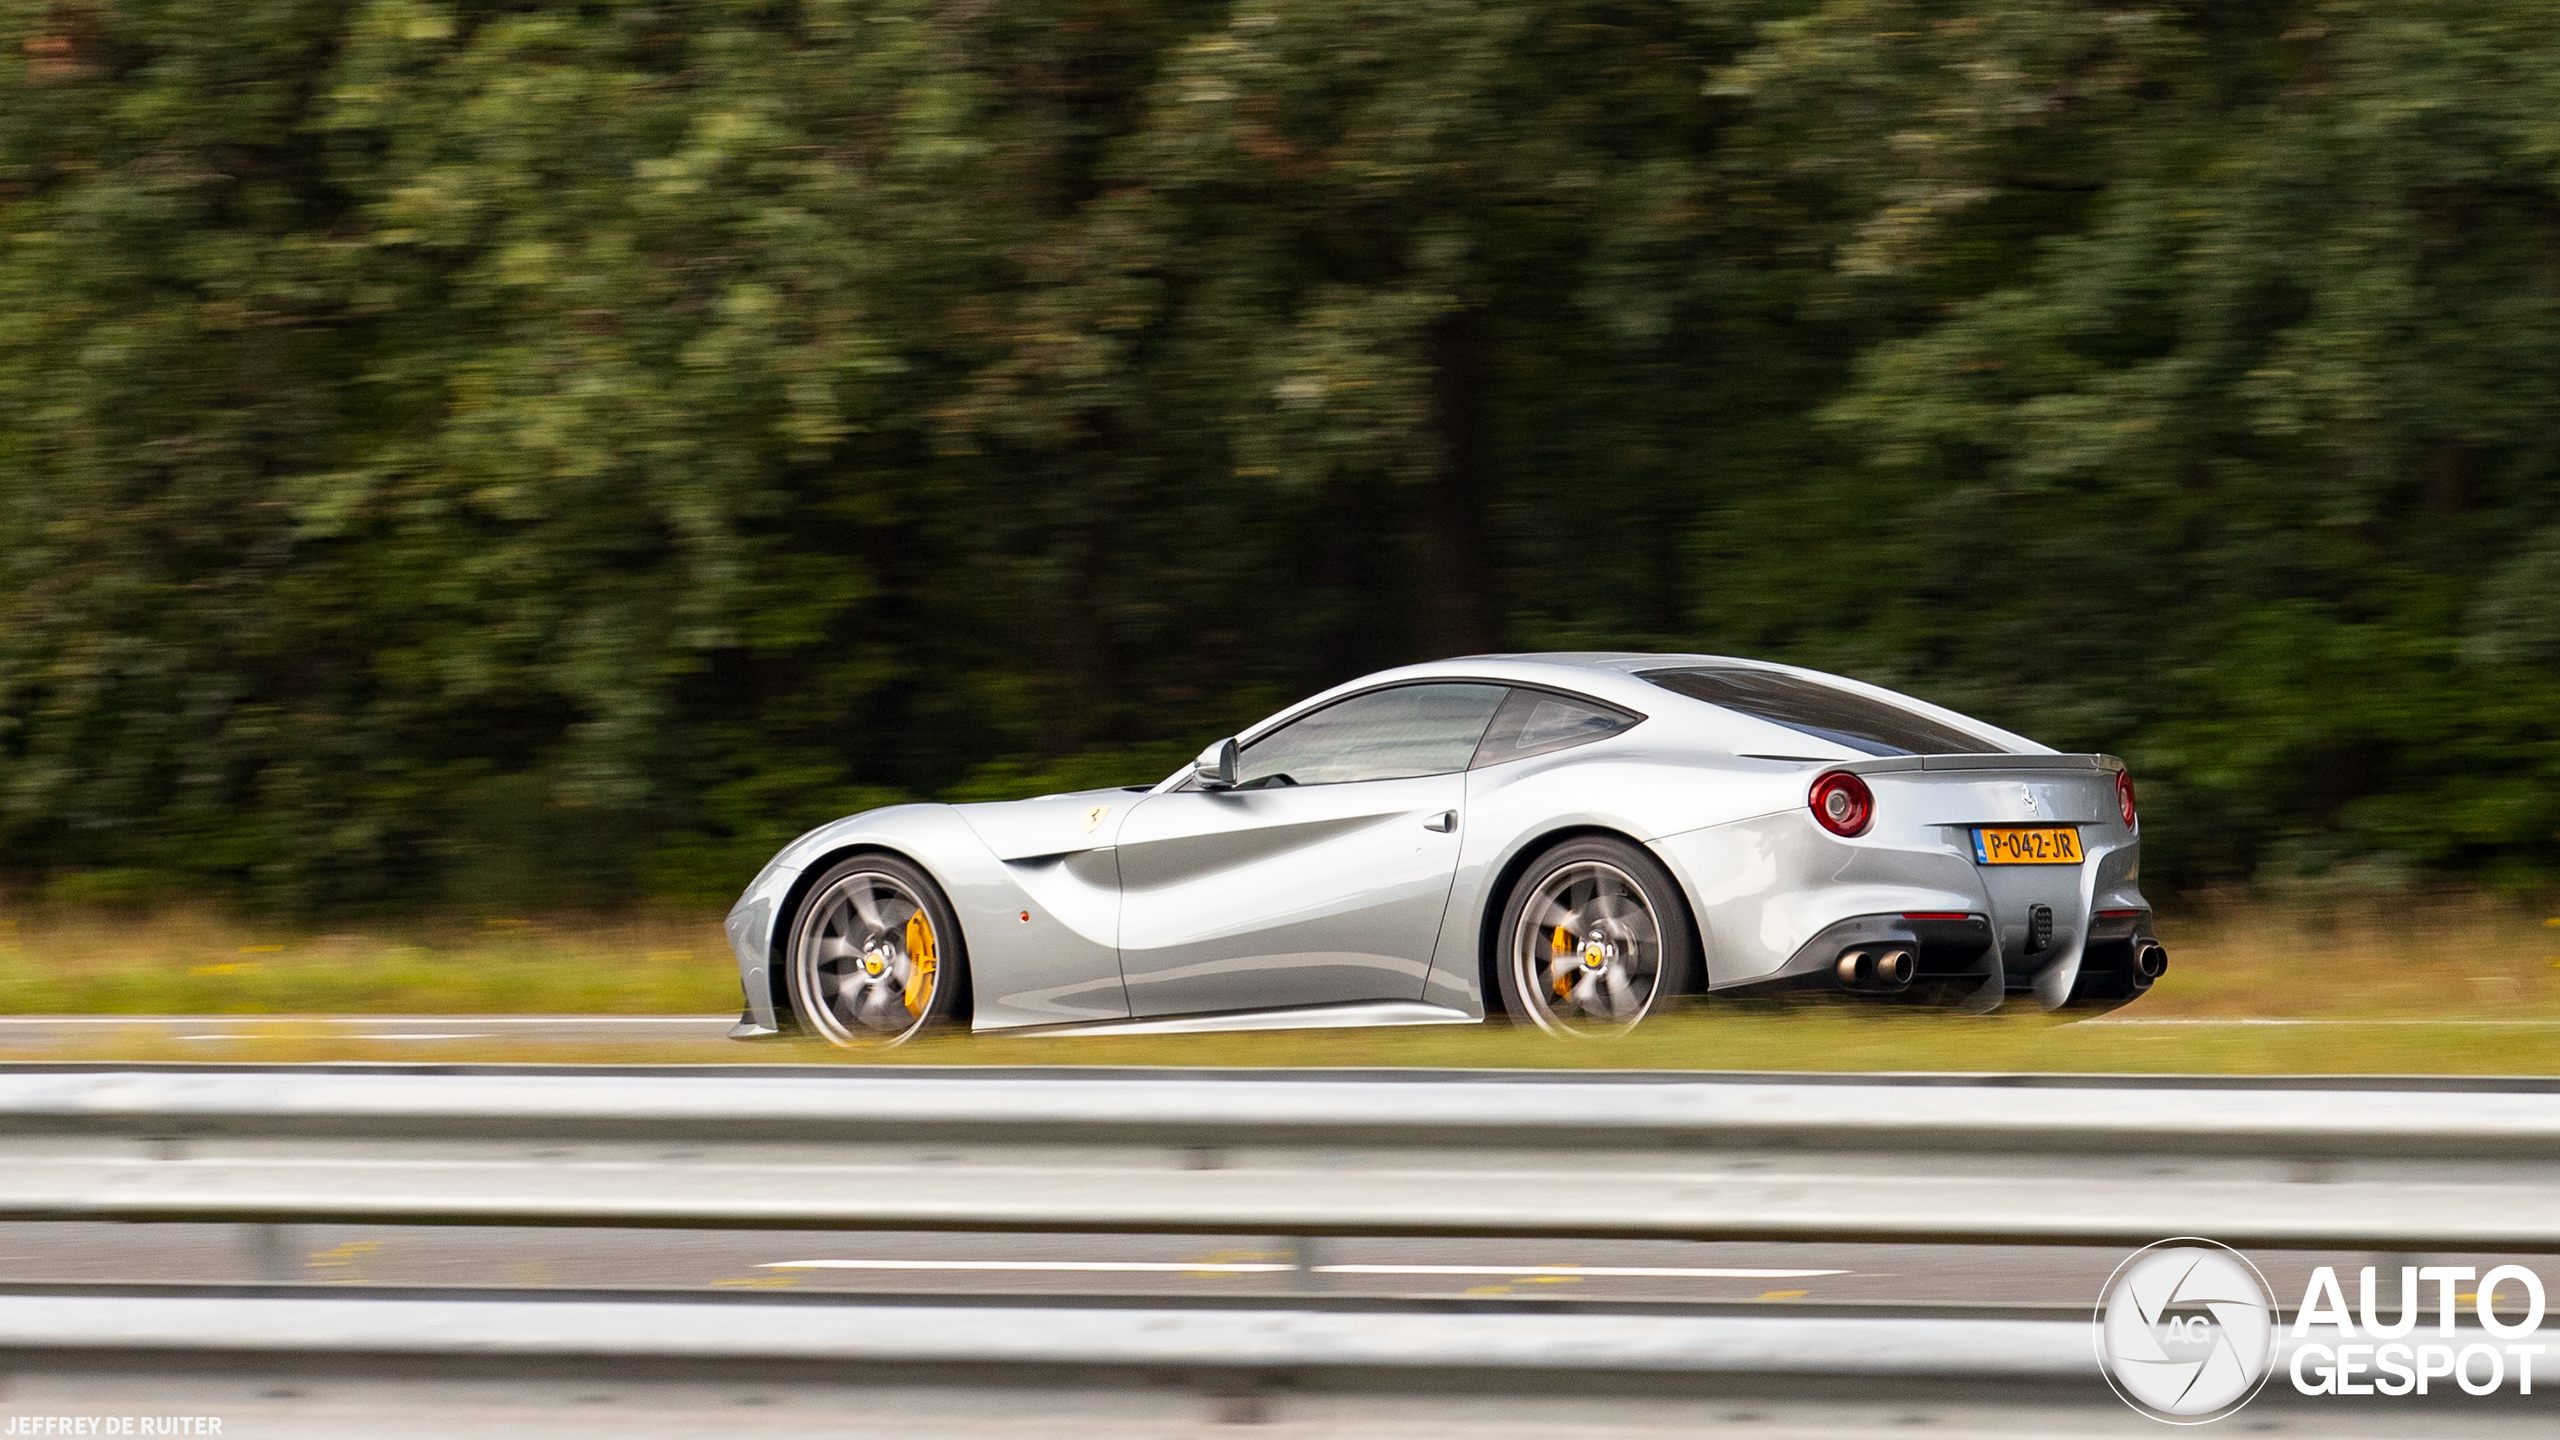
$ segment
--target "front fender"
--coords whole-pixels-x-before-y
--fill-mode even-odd
[[[1096,934],[1090,917],[1076,913],[1071,925],[1026,889],[1018,862],[1001,861],[955,807],[942,804],[910,804],[874,810],[828,823],[791,842],[754,878],[728,916],[726,929],[738,964],[750,1026],[779,1028],[785,1018],[774,1000],[788,988],[776,982],[783,959],[783,926],[807,883],[845,854],[870,848],[895,853],[920,866],[942,887],[959,920],[971,987],[974,1029],[1124,1018],[1129,1015],[1113,933]]]
[[[871,847],[904,853],[931,871],[931,864],[912,853],[913,841],[930,835],[932,826],[923,826],[923,836],[907,819],[923,812],[951,810],[945,805],[914,804],[887,807],[824,823],[787,844],[755,875],[727,915],[724,928],[739,969],[745,1004],[744,1025],[768,1031],[779,1029],[785,1017],[776,1005],[780,956],[777,928],[796,897],[802,876],[814,866],[853,849]]]

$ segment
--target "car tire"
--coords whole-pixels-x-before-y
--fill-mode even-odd
[[[1682,893],[1666,868],[1642,847],[1613,837],[1589,836],[1566,841],[1536,856],[1513,883],[1494,934],[1494,966],[1501,1002],[1514,1021],[1555,1035],[1593,1037],[1622,1034],[1647,1018],[1671,1010],[1679,997],[1704,987],[1693,928]]]
[[[921,868],[895,856],[863,853],[832,866],[809,886],[791,921],[785,965],[790,1003],[803,1031],[841,1047],[894,1046],[966,1018],[968,996],[966,953],[962,932],[945,894]]]

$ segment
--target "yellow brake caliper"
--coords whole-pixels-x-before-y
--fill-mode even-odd
[[[937,959],[933,932],[920,909],[906,923],[905,939],[910,965],[903,993],[904,1004],[911,1014],[919,1015],[932,996]]]
[[[1551,961],[1552,984],[1555,996],[1560,999],[1567,997],[1578,975],[1579,966],[1564,964],[1564,957],[1575,953],[1577,949],[1566,927],[1559,926],[1554,928],[1551,940]]]

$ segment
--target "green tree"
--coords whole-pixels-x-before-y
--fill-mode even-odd
[[[2540,422],[2560,354],[2559,23],[2526,3],[2201,5],[1889,0],[1104,0],[554,5],[0,2],[0,857],[23,868],[142,867],[296,904],[721,895],[797,827],[886,799],[1153,779],[1207,738],[1305,690],[1397,661],[1500,648],[1701,648],[1803,661],[1906,687],[2064,746],[2126,753],[2144,781],[2155,879],[2326,873],[2345,863],[2530,877],[2560,864],[2560,503]]]

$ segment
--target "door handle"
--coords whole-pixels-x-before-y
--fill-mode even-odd
[[[1454,829],[1457,818],[1456,812],[1452,810],[1442,812],[1424,821],[1424,828],[1438,833],[1448,833]]]

